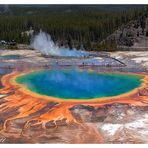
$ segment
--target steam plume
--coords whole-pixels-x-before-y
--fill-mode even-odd
[[[70,57],[84,57],[89,55],[89,53],[85,51],[81,50],[76,50],[75,48],[71,50],[68,48],[63,47],[59,47],[52,41],[54,40],[52,40],[50,35],[44,32],[40,31],[41,32],[37,34],[34,38],[31,43],[31,47],[41,52],[42,54],[47,55],[59,56]]]

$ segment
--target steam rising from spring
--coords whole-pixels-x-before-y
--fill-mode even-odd
[[[34,38],[31,43],[31,46],[32,48],[37,50],[41,52],[42,54],[47,55],[57,56],[70,57],[82,57],[89,56],[89,53],[85,51],[81,50],[76,50],[75,48],[71,50],[69,48],[61,47],[57,47],[59,46],[55,44],[51,38],[52,37],[48,34],[44,32],[40,31],[41,32],[37,34]]]

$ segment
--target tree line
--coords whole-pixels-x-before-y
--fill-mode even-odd
[[[60,11],[62,12],[51,11],[44,13],[43,14],[41,10],[39,13],[28,14],[28,13],[20,15],[15,14],[0,14],[0,40],[4,40],[9,41],[14,40],[18,43],[25,43],[29,44],[31,37],[26,35],[25,34],[22,38],[21,33],[27,30],[29,30],[30,26],[35,30],[35,33],[39,32],[40,29],[50,34],[53,40],[61,45],[67,45],[72,48],[74,47],[79,48],[83,44],[86,50],[99,50],[104,49],[109,47],[113,47],[117,46],[113,43],[100,45],[100,42],[106,38],[107,36],[111,34],[116,30],[122,25],[128,23],[129,21],[137,19],[140,15],[147,15],[148,11],[148,7],[146,5],[145,7],[136,9],[132,9],[119,11],[113,11],[89,10],[85,9],[76,11]],[[18,8],[16,12],[19,12]]]

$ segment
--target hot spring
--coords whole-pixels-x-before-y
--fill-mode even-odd
[[[2,55],[4,56],[0,56],[0,59],[4,59],[8,60],[15,59],[19,59],[20,57],[20,55]]]
[[[142,82],[143,77],[138,75],[124,74],[104,73],[100,73],[87,71],[83,71],[76,69],[67,70],[61,69],[52,69],[50,70],[44,70],[32,72],[18,77],[16,78],[16,82],[20,84],[24,84],[27,88],[28,89],[36,93],[43,95],[55,97],[60,99],[64,99],[66,100],[70,99],[81,100],[86,100],[90,99],[108,97],[120,95],[128,92],[140,86]]]

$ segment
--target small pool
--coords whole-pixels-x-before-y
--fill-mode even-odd
[[[33,72],[16,78],[16,82],[20,84],[25,84],[28,89],[39,94],[49,96],[56,97],[62,99],[69,100],[67,99],[85,100],[97,98],[116,96],[122,94],[126,93],[141,85],[143,77],[138,75],[121,74],[105,73],[99,73],[87,71],[81,71],[77,69],[71,70],[54,69],[52,70],[45,70]]]
[[[20,55],[3,55],[5,56],[0,56],[0,59],[4,59],[8,60],[13,59],[19,59],[20,57]]]

